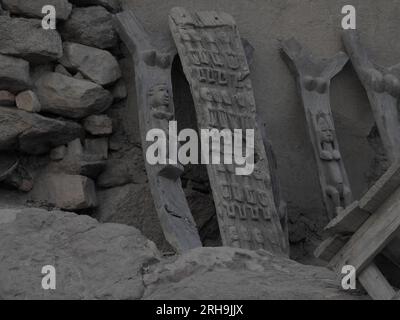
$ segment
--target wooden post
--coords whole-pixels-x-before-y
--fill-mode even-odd
[[[315,158],[318,166],[320,183],[329,220],[333,219],[338,213],[352,203],[352,193],[345,168],[340,151],[333,120],[330,104],[330,87],[331,79],[341,70],[348,60],[347,56],[342,52],[338,53],[335,57],[325,60],[315,59],[293,38],[284,42],[282,47],[286,60],[291,71],[295,74],[299,90],[302,100],[308,125],[310,138],[314,148]]]
[[[362,45],[357,31],[353,30],[348,30],[343,32],[343,41],[354,67],[360,79],[366,90],[369,99],[380,136],[389,158],[392,163],[400,159],[400,132],[399,113],[397,107],[400,94],[400,64],[392,67],[387,68],[380,66],[371,60],[366,50]]]
[[[171,73],[171,67],[176,51],[172,42],[167,40],[163,48],[158,48],[153,38],[145,31],[137,18],[132,11],[126,11],[116,15],[116,26],[120,36],[131,53],[135,66],[136,87],[138,103],[140,128],[143,149],[146,150],[150,143],[146,141],[147,132],[151,129],[161,129],[167,134],[170,121],[174,119],[174,108],[172,96]],[[180,164],[174,165],[164,164],[150,165],[145,158],[147,173],[152,194],[163,231],[167,240],[179,253],[202,246],[199,235],[184,194],[181,184],[180,176],[183,172],[183,168]]]

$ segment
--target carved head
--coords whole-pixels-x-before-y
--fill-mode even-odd
[[[231,240],[234,241],[238,241],[239,239],[239,235],[236,227],[234,226],[230,226],[228,229],[228,233]]]
[[[264,243],[264,237],[260,229],[256,228],[254,228],[252,232],[253,234],[254,239],[257,243],[262,244]]]
[[[321,116],[319,116],[317,121],[318,131],[321,137],[321,140],[324,142],[334,142],[334,131],[332,127],[325,117]]]
[[[170,99],[169,91],[167,85],[163,84],[157,84],[150,89],[148,93],[149,97],[149,102],[150,106],[154,108],[158,108],[163,107],[167,109],[169,107]]]

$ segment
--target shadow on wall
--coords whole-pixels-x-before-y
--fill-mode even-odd
[[[197,224],[202,242],[204,246],[218,246],[222,245],[216,213],[208,176],[206,166],[201,164],[197,165],[185,165],[185,171],[182,177],[182,182],[191,212]],[[184,74],[179,56],[176,54],[171,71],[176,120],[178,125],[178,131],[185,129],[192,129],[198,131],[197,121],[194,103],[191,93],[189,84]]]

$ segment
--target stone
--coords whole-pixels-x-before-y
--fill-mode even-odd
[[[10,154],[6,153],[2,153],[1,155],[0,153],[0,183],[2,182],[10,176],[17,168],[19,164],[19,161],[16,155],[12,153]]]
[[[61,145],[61,146],[55,148],[51,150],[50,155],[50,159],[54,161],[58,161],[63,160],[66,155],[67,151],[67,147],[65,145]]]
[[[112,104],[112,97],[109,91],[96,84],[89,81],[76,79],[57,73],[46,73],[36,81],[36,91],[42,106],[42,111],[51,113],[69,118],[78,119],[86,117],[92,114],[97,114],[106,110]]]
[[[138,228],[147,237],[156,244],[159,250],[163,252],[169,252],[173,250],[166,240],[162,230],[160,224],[148,184],[126,184],[128,185],[98,191],[98,207],[93,217],[104,223],[108,222],[124,224]]]
[[[62,74],[66,76],[72,77],[71,73],[61,64],[59,64],[55,67],[54,72]]]
[[[142,184],[147,182],[147,177],[146,172],[144,166],[143,160],[136,164],[134,160],[129,157],[127,157],[123,159],[113,159],[108,161],[105,169],[103,173],[98,177],[97,182],[97,186],[104,188],[111,188],[125,185],[131,183]]]
[[[62,145],[80,136],[82,128],[79,124],[69,121],[60,120],[49,118],[36,114],[27,112],[14,108],[8,108],[4,107],[0,109],[0,151],[19,149],[24,152],[36,155],[46,153],[52,148]]]
[[[93,208],[97,206],[97,200],[95,186],[94,182],[89,178],[79,175],[73,175],[58,173],[50,173],[46,172],[36,178],[36,182],[30,196],[32,201],[47,205],[54,206],[58,208],[71,211]]]
[[[25,208],[19,209],[12,208],[0,210],[0,242],[2,246],[0,253],[0,299],[11,300],[16,299],[29,300],[44,299],[64,300],[71,299],[88,299],[133,300],[141,298],[145,290],[141,275],[142,270],[161,259],[160,255],[154,244],[142,235],[140,231],[132,227],[115,224],[100,224],[94,219],[86,215],[78,215],[69,212],[55,211],[49,212],[43,209]],[[40,284],[43,276],[40,272],[43,266],[51,264],[56,268],[57,284],[56,290],[43,290]]]
[[[31,175],[26,169],[25,167],[20,164],[21,165],[17,165],[13,171],[9,173],[9,175],[2,180],[0,177],[0,182],[5,185],[9,187],[13,188],[26,193],[32,190],[34,183],[33,179]]]
[[[85,139],[85,145],[84,143],[85,151],[88,155],[90,155],[94,156],[100,160],[107,160],[108,158],[108,138],[104,137],[103,138]]]
[[[107,116],[108,115],[91,115],[84,120],[83,125],[86,131],[93,135],[99,136],[104,135],[108,135],[112,134],[112,119]]]
[[[19,109],[23,110],[28,112],[37,113],[41,111],[41,105],[36,95],[33,91],[30,90],[19,93],[16,97],[16,104]]]
[[[74,8],[70,17],[60,28],[60,31],[65,41],[74,42],[103,49],[114,47],[118,42],[118,37],[113,27],[112,16],[106,9],[100,6],[92,6],[94,7],[80,8]]]
[[[78,43],[64,42],[63,44],[64,54],[60,61],[63,66],[74,71],[78,71],[86,78],[100,85],[104,86],[113,83],[121,77],[121,71],[117,61],[111,53],[107,51],[79,44]]]
[[[67,20],[72,10],[72,5],[66,0],[36,0],[32,1],[16,0],[2,0],[4,8],[8,10],[13,14],[31,18],[37,18],[41,19],[46,15],[42,13],[42,8],[46,5],[51,5],[55,7],[56,11],[56,18],[62,20]]]
[[[172,261],[163,261],[158,264],[152,265],[144,276],[144,281],[146,289],[143,299],[148,300],[190,300],[194,299],[207,300],[346,300],[368,299],[357,291],[350,294],[343,291],[334,273],[321,267],[303,265],[279,255],[275,255],[263,250],[254,251],[225,247],[211,248],[205,247],[195,249],[177,257]]]
[[[13,93],[17,93],[23,90],[29,89],[31,87],[31,83],[29,71],[29,63],[22,59],[11,57],[4,55],[0,54],[0,90],[5,90],[9,91]]]
[[[0,106],[15,106],[15,95],[8,91],[2,90],[0,90]]]
[[[36,83],[36,81],[46,74],[49,73],[55,72],[56,67],[55,67],[53,63],[46,63],[48,64],[35,65],[31,66],[31,78],[33,83]]]
[[[84,80],[85,79],[83,75],[81,74],[83,73],[77,72],[74,76],[75,79],[79,79]]]
[[[127,90],[126,84],[124,80],[122,79],[120,79],[114,86],[112,89],[112,94],[114,98],[115,101],[117,101],[125,99],[127,96],[128,95]]]
[[[108,10],[114,13],[120,11],[121,7],[119,0],[70,0],[70,2],[78,6],[102,6]]]
[[[353,200],[351,188],[339,147],[339,144],[335,128],[330,102],[330,89],[331,79],[340,72],[348,61],[348,57],[344,52],[340,52],[330,59],[316,59],[309,53],[293,38],[283,42],[283,51],[289,67],[298,82],[298,86],[303,102],[307,123],[309,127],[310,137],[313,146],[319,174],[321,188],[328,218],[331,220],[341,211],[348,206],[352,204]]]
[[[74,175],[81,175],[89,177],[95,179],[104,169],[106,165],[105,161],[98,155],[89,154],[83,147],[80,139],[76,139],[68,143],[68,147],[66,149],[65,154],[61,160],[54,163],[50,163],[47,169],[52,172],[73,174]]]
[[[247,250],[223,247],[217,248],[198,248],[183,255],[163,258],[152,241],[148,240],[137,228],[125,225],[112,223],[100,223],[88,216],[55,210],[50,212],[42,209],[21,207],[0,209],[0,243],[4,246],[0,253],[0,299],[5,300],[19,299],[23,300],[110,299],[133,300],[145,299],[186,300],[193,299],[216,300],[222,299],[231,300],[287,300],[291,299],[306,300],[364,300],[369,298],[357,291],[349,293],[341,289],[340,283],[333,272],[321,267],[302,265],[298,263],[262,250],[254,252]],[[43,276],[40,272],[42,267],[51,264],[57,269],[57,290],[43,290],[40,284]]]
[[[10,55],[22,58],[30,62],[39,64],[58,59],[62,57],[62,41],[60,36],[56,30],[44,30],[41,25],[41,20],[36,19],[12,18],[4,16],[0,16],[0,53],[3,54]]]

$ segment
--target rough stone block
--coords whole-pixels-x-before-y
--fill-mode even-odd
[[[112,16],[106,9],[100,6],[92,6],[94,7],[80,8],[74,8],[70,17],[60,29],[61,34],[66,41],[74,42],[103,49],[114,47],[118,42],[118,37],[113,27]]]
[[[76,79],[57,73],[46,73],[36,81],[37,93],[42,106],[42,111],[48,112],[70,118],[77,119],[83,118],[93,114],[101,113],[107,109],[111,104],[113,99],[109,91],[94,83],[89,81]]]
[[[31,84],[29,70],[29,63],[25,60],[4,55],[0,54],[0,90],[7,90],[13,93],[16,93],[30,88]],[[1,46],[1,40],[0,41],[0,48]],[[1,38],[1,32],[0,37]]]
[[[66,20],[69,16],[72,10],[72,5],[66,0],[7,0],[3,0],[3,5],[5,9],[9,10],[12,14],[21,15],[27,17],[39,18],[43,18],[42,9],[45,5],[51,5],[55,7],[56,11],[56,18],[62,20]]]
[[[121,71],[117,61],[112,54],[107,51],[76,43],[66,42],[63,44],[64,54],[60,61],[61,64],[65,67],[82,73],[84,77],[100,85],[104,86],[113,83],[121,77]]]
[[[16,97],[16,104],[19,109],[23,110],[28,112],[37,113],[41,111],[41,105],[36,95],[33,91],[30,90],[19,93]]]
[[[84,127],[86,131],[93,135],[110,135],[112,132],[112,119],[105,115],[92,115],[85,119],[83,123]]]
[[[60,36],[56,30],[46,30],[42,28],[40,19],[11,18],[6,16],[0,16],[0,53],[14,56],[22,58],[30,62],[39,64],[48,62],[62,57],[62,41]]]
[[[107,160],[108,158],[108,138],[103,137],[105,138],[87,139],[85,141],[85,152],[90,155],[92,155],[100,160]]]
[[[92,208],[97,206],[97,200],[94,182],[90,179],[86,177],[78,175],[58,174],[46,173],[38,178],[37,181],[32,192],[32,200],[37,201],[58,207],[58,208],[71,211]]]
[[[0,106],[15,106],[15,95],[8,91],[2,90],[0,90]]]

